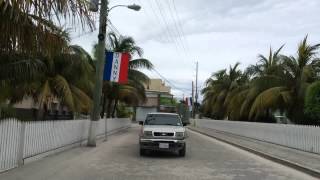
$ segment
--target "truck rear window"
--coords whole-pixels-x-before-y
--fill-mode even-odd
[[[181,121],[178,115],[165,115],[151,114],[153,115],[148,115],[146,119],[144,124],[147,125],[165,125],[178,126],[182,126]]]

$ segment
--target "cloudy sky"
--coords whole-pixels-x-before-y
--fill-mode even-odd
[[[178,98],[191,95],[191,83],[195,78],[195,62],[199,61],[199,88],[203,87],[203,82],[209,77],[211,73],[221,69],[228,68],[230,64],[241,63],[241,69],[250,64],[255,64],[257,60],[257,54],[267,54],[270,47],[276,49],[285,44],[282,54],[294,55],[299,42],[308,34],[310,43],[320,43],[320,0],[314,0],[111,0],[110,6],[121,4],[138,4],[142,6],[141,11],[137,12],[122,8],[113,9],[110,13],[109,18],[118,32],[123,35],[132,36],[138,45],[144,49],[144,57],[149,59],[155,65],[155,69],[174,86],[172,92]],[[97,31],[90,33],[76,32],[72,34],[73,38],[72,43],[80,45],[90,52],[93,44],[97,41]],[[161,78],[155,71],[145,71],[151,78]]]

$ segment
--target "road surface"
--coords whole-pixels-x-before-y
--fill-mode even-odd
[[[207,180],[220,179],[227,180],[236,179],[234,180],[282,179],[299,180],[314,179],[309,176],[294,170],[272,162],[203,135],[189,131],[189,137],[187,140],[187,152],[186,157],[182,158],[171,154],[163,153],[153,153],[145,157],[139,157],[138,140],[139,127],[135,125],[126,131],[110,137],[108,141],[100,144],[95,148],[86,148],[88,147],[77,148],[30,163],[20,168],[17,168],[0,175],[0,180],[87,180],[122,180],[127,179],[142,180],[155,179],[164,180],[166,179],[171,180],[182,179],[198,180],[202,179]]]

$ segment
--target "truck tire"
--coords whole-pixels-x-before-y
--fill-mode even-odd
[[[184,145],[184,146],[179,152],[179,156],[181,157],[185,157],[186,151],[186,145]]]
[[[140,149],[140,156],[144,156],[145,154],[145,150],[144,149]]]

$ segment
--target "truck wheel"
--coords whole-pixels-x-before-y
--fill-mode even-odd
[[[185,157],[186,151],[186,145],[184,145],[184,146],[179,152],[179,156],[181,157]]]
[[[145,150],[144,149],[140,149],[140,156],[144,156],[145,154]]]

